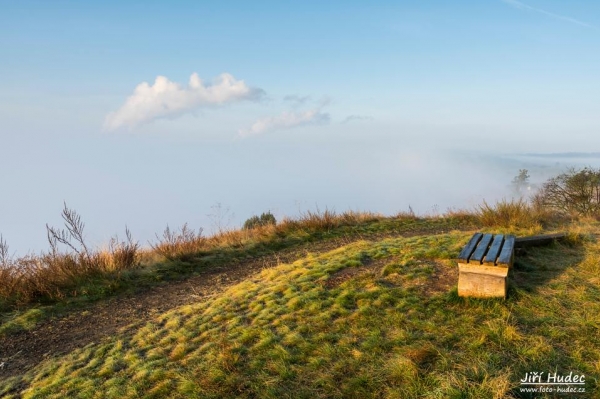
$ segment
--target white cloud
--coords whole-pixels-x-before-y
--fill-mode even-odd
[[[144,82],[138,85],[132,94],[120,109],[107,115],[104,125],[106,129],[112,130],[124,127],[132,128],[161,118],[174,118],[193,111],[203,106],[218,105],[244,100],[257,100],[264,94],[263,90],[247,86],[243,80],[236,80],[232,75],[225,73],[221,74],[210,84],[204,83],[197,74],[193,73],[190,78],[187,88],[162,76],[158,76],[153,85]]]
[[[239,130],[239,135],[245,137],[265,133],[270,131],[288,129],[301,126],[317,124],[324,124],[329,122],[330,118],[330,114],[321,112],[320,108],[310,110],[301,112],[284,112],[278,116],[262,118],[258,120],[248,129],[243,129]]]
[[[516,8],[520,9],[524,9],[540,13],[553,18],[565,21],[582,26],[595,29],[595,27],[585,22],[581,21],[577,19],[562,15],[553,13],[545,10],[533,7],[519,1],[515,0],[502,0],[503,2],[508,4]]]

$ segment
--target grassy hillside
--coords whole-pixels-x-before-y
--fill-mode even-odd
[[[62,299],[43,296],[17,308],[5,308],[0,334],[7,340],[25,330],[33,331],[53,314],[85,309],[90,303],[127,292],[139,285],[146,288],[156,284],[182,284],[200,270],[220,268],[261,257],[283,257],[207,295],[198,295],[195,301],[135,320],[112,335],[46,358],[23,373],[0,372],[0,396],[35,398],[49,397],[130,398],[145,397],[354,398],[470,398],[553,397],[520,392],[519,381],[528,372],[536,371],[585,374],[585,392],[563,397],[599,398],[600,358],[600,243],[600,224],[594,220],[554,223],[533,218],[521,225],[489,205],[478,215],[449,215],[443,218],[418,218],[408,215],[390,218],[372,216],[343,221],[338,215],[323,223],[323,215],[296,225],[259,230],[233,243],[224,241],[178,253],[147,254],[144,265],[118,278],[111,288],[92,295],[65,295]],[[528,234],[566,229],[572,233],[569,242],[517,253],[507,301],[458,298],[456,291],[457,268],[453,259],[475,230]],[[94,287],[103,286],[97,278]]]

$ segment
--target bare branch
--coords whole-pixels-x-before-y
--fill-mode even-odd
[[[3,266],[8,266],[11,262],[12,261],[11,257],[9,253],[9,247],[7,243],[4,239],[2,235],[0,233],[0,265]]]
[[[66,231],[57,229],[46,224],[48,239],[53,250],[56,254],[57,246],[57,242],[67,246],[72,249],[75,253],[80,254],[80,251],[76,247],[71,244],[70,239],[70,234]]]
[[[74,210],[68,208],[66,202],[64,202],[64,208],[62,212],[62,216],[70,236],[76,240],[82,248],[84,253],[89,260],[90,254],[84,240],[83,232],[85,225],[81,220],[80,215]]]

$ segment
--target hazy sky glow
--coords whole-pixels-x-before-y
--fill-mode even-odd
[[[102,244],[127,225],[143,244],[168,224],[175,227],[185,222],[210,231],[212,206],[219,202],[232,210],[231,227],[239,226],[247,217],[270,209],[279,217],[314,208],[359,209],[393,213],[411,207],[420,212],[472,205],[484,198],[501,198],[506,188],[490,182],[490,176],[507,184],[523,164],[538,172],[538,180],[568,163],[518,156],[527,153],[592,152],[599,151],[600,104],[600,2],[539,0],[433,1],[404,2],[306,1],[301,2],[87,1],[0,1],[0,139],[1,190],[0,201],[0,232],[18,253],[45,248],[45,223],[59,225],[63,200],[80,212],[86,222],[89,239]]]

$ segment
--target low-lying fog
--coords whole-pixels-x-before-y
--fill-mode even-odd
[[[205,233],[211,233],[218,226],[238,229],[249,216],[270,210],[279,219],[285,216],[293,217],[303,211],[329,208],[339,212],[347,210],[366,210],[390,215],[411,208],[418,214],[444,213],[448,208],[472,208],[483,200],[492,201],[512,196],[510,182],[521,168],[529,169],[532,183],[539,183],[571,166],[600,166],[600,156],[576,154],[567,156],[546,151],[541,155],[527,152],[462,149],[459,144],[436,150],[435,140],[422,141],[381,136],[371,140],[349,136],[344,140],[320,140],[317,135],[306,141],[299,137],[285,140],[276,138],[196,144],[192,139],[178,140],[155,136],[143,137],[133,135],[123,137],[105,136],[96,140],[93,146],[80,147],[74,151],[59,145],[48,153],[42,144],[30,151],[37,163],[22,163],[19,174],[4,176],[6,195],[0,196],[0,232],[18,255],[47,249],[45,223],[60,227],[63,201],[80,213],[86,225],[86,235],[92,244],[103,245],[117,232],[121,237],[127,224],[135,239],[144,245],[167,226],[178,227],[186,222],[193,228],[204,228]]]

